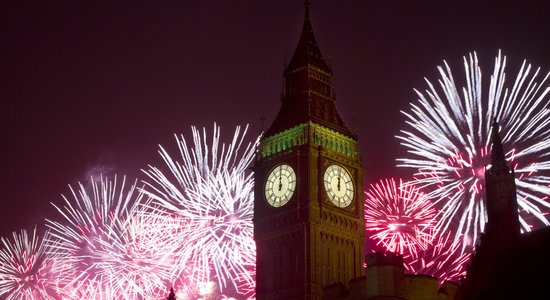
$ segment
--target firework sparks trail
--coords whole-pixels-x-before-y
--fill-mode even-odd
[[[406,272],[416,274],[425,274],[437,277],[441,285],[444,281],[458,281],[462,276],[466,275],[465,265],[470,260],[471,252],[462,253],[461,248],[461,240],[454,241],[451,237],[451,232],[449,232],[435,239],[429,248],[413,256],[409,254],[404,256],[404,264]]]
[[[137,191],[136,182],[127,189],[125,176],[120,185],[118,185],[116,175],[113,181],[102,177],[99,182],[91,180],[91,187],[89,191],[83,184],[79,184],[79,191],[70,187],[73,202],[64,196],[65,206],[59,207],[54,205],[63,218],[63,223],[47,219],[47,226],[51,229],[47,239],[47,245],[55,259],[52,269],[59,283],[59,293],[69,299],[148,299],[160,291],[164,291],[170,285],[171,259],[156,247],[155,240],[166,239],[157,232],[148,231],[151,227],[144,214],[139,213],[139,206],[144,200],[143,194]]]
[[[510,150],[506,155],[507,160],[513,167],[515,173],[522,231],[530,231],[532,227],[550,225],[546,217],[550,207],[547,197],[550,193],[550,133],[549,86],[547,82],[550,73],[540,79],[538,69],[534,69],[524,61],[511,88],[505,88],[505,74],[506,58],[498,53],[488,89],[487,97],[482,96],[481,72],[475,52],[464,58],[466,84],[461,93],[448,64],[438,68],[440,74],[439,89],[426,79],[429,88],[423,93],[415,90],[420,100],[411,104],[410,111],[402,111],[410,129],[402,131],[397,137],[408,151],[408,157],[397,159],[398,166],[416,169],[415,180],[410,182],[425,191],[441,211],[435,228],[441,235],[450,230],[455,231],[454,240],[463,239],[462,252],[474,246],[487,220],[483,192],[485,165],[490,162],[487,154],[490,150],[491,123],[494,117],[500,122],[503,145]]]
[[[381,180],[375,184],[371,184],[370,188],[365,193],[366,197],[365,208],[365,223],[367,236],[383,246],[385,250],[402,254],[409,253],[415,257],[417,252],[427,249],[428,245],[432,242],[432,235],[436,212],[432,203],[425,197],[423,193],[413,186],[404,184],[400,178],[398,183],[392,178]]]
[[[8,300],[31,299],[56,299],[54,296],[54,284],[51,280],[50,265],[51,259],[46,250],[44,239],[38,236],[35,228],[30,236],[25,229],[13,234],[13,240],[5,238],[1,238],[2,246],[0,250],[0,296],[4,299]]]
[[[254,289],[255,245],[253,238],[253,176],[248,170],[254,157],[259,138],[245,145],[244,141],[248,127],[241,132],[241,128],[237,126],[232,141],[228,144],[220,144],[220,129],[215,123],[210,146],[205,128],[201,131],[192,126],[193,144],[189,146],[185,138],[176,136],[176,141],[179,148],[181,162],[175,161],[161,145],[159,152],[168,168],[167,172],[152,166],[143,172],[152,180],[145,185],[145,191],[153,200],[152,211],[161,218],[168,219],[176,216],[185,221],[185,225],[172,232],[177,232],[166,246],[171,249],[165,251],[178,257],[179,272],[189,272],[194,286],[204,283],[215,282],[222,293],[228,290],[234,290],[241,295],[251,295]]]

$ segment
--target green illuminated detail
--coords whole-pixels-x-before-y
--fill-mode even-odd
[[[310,133],[314,144],[323,146],[332,150],[336,152],[353,158],[357,158],[357,142],[353,139],[347,136],[330,129],[314,123],[310,123],[311,129],[312,129]]]
[[[265,139],[261,141],[261,153],[262,157],[267,157],[285,150],[311,142],[316,145],[323,146],[336,152],[353,158],[357,157],[356,140],[330,129],[314,123],[308,122],[288,129]]]
[[[281,152],[293,147],[305,144],[308,140],[307,133],[307,124],[301,124],[286,130],[267,138],[261,142],[261,147],[262,157],[267,157],[273,154]]]

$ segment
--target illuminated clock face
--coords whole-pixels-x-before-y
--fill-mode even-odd
[[[284,205],[289,201],[293,194],[295,190],[296,186],[296,176],[295,172],[291,166],[287,164],[281,164],[272,169],[267,178],[265,185],[265,196],[267,201],[271,206],[276,207],[280,207]]]
[[[354,192],[354,187],[353,182],[351,176],[346,169],[339,165],[330,165],[326,170],[324,174],[324,185],[328,196],[332,203],[339,207],[343,208],[349,206],[353,200]]]

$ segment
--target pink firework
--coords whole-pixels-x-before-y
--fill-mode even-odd
[[[452,176],[455,176],[459,184],[458,189],[463,191],[466,190],[472,193],[478,194],[482,191],[485,179],[484,180],[485,172],[485,164],[488,160],[487,155],[487,146],[479,149],[476,156],[471,153],[465,154],[460,153],[457,151],[448,157],[447,161],[447,165],[454,170]]]
[[[167,238],[159,231],[150,231],[151,225],[145,214],[140,213],[139,207],[144,195],[137,191],[135,183],[126,189],[125,177],[120,185],[115,176],[114,180],[101,178],[99,182],[92,180],[89,189],[80,183],[80,190],[74,190],[71,186],[72,200],[65,198],[65,206],[56,208],[63,217],[63,222],[46,220],[51,233],[46,242],[55,258],[52,269],[59,283],[59,293],[68,299],[149,299],[170,286],[172,262],[171,257],[158,249],[155,242]]]
[[[13,232],[13,240],[1,238],[2,246],[0,250],[0,296],[4,299],[8,300],[45,299],[55,299],[54,288],[54,283],[51,279],[51,274],[49,269],[51,261],[51,257],[47,253],[44,241],[41,237],[37,236],[36,227],[30,236],[25,229],[19,233]]]
[[[435,210],[432,203],[425,197],[423,193],[413,186],[404,184],[400,178],[398,185],[392,177],[391,179],[381,180],[377,183],[373,185],[371,184],[370,188],[366,193],[365,214],[366,232],[368,237],[376,242],[377,245],[382,245],[385,251],[396,252],[402,254],[412,254],[415,258],[419,251],[427,249],[432,239],[432,235],[434,223]]]
[[[416,256],[408,255],[404,256],[404,266],[408,273],[431,275],[439,279],[440,284],[446,281],[457,281],[466,274],[465,265],[470,260],[471,252],[462,253],[461,248],[461,241],[452,239],[450,231],[448,233],[435,239],[428,249],[421,252]]]

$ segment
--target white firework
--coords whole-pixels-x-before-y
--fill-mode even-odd
[[[489,161],[491,125],[494,118],[502,125],[500,130],[507,160],[513,167],[515,173],[522,229],[527,232],[533,227],[549,224],[546,215],[550,207],[547,197],[550,193],[549,161],[550,149],[548,94],[550,89],[547,83],[548,75],[539,78],[540,69],[535,69],[524,61],[511,87],[505,87],[505,74],[506,58],[499,53],[495,60],[495,65],[488,87],[483,87],[481,70],[475,52],[464,58],[464,67],[466,75],[466,85],[460,91],[448,64],[438,68],[441,77],[436,87],[426,79],[429,88],[423,92],[415,90],[419,98],[417,102],[412,103],[409,111],[403,111],[409,129],[403,130],[397,137],[408,151],[408,157],[397,159],[398,166],[416,169],[415,180],[410,183],[425,190],[441,211],[435,229],[441,231],[453,230],[455,234],[454,240],[463,239],[463,248],[475,245],[487,219],[483,193],[485,166]]]
[[[205,128],[201,131],[192,126],[193,143],[190,147],[183,136],[176,138],[180,153],[181,162],[175,161],[161,145],[159,152],[168,168],[167,172],[152,166],[144,171],[151,180],[145,187],[146,193],[154,200],[150,208],[156,216],[167,220],[174,238],[166,244],[167,251],[178,257],[179,272],[187,274],[192,286],[196,287],[207,282],[215,282],[222,293],[231,289],[242,295],[250,295],[254,286],[255,252],[255,243],[253,239],[253,175],[248,170],[254,157],[259,138],[247,143],[244,142],[248,126],[241,132],[241,128],[237,127],[230,143],[220,145],[220,128],[215,123],[210,144]],[[182,224],[180,228],[173,228],[174,219],[179,219]]]
[[[35,228],[30,236],[25,229],[13,234],[13,240],[1,237],[0,262],[0,296],[4,299],[8,300],[29,299],[55,299],[55,284],[51,277],[50,266],[52,262],[52,257],[47,253],[43,238],[37,235]]]

